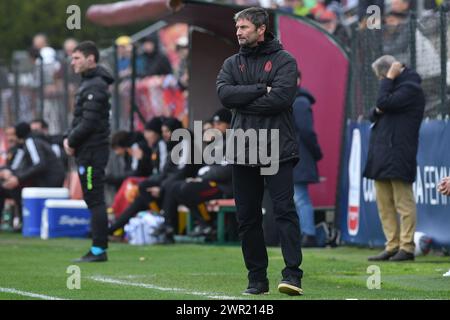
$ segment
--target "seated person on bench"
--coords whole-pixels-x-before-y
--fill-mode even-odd
[[[161,173],[154,174],[149,178],[139,184],[139,194],[129,206],[125,210],[115,223],[109,228],[109,232],[111,235],[117,230],[126,225],[131,218],[135,216],[138,212],[149,209],[149,205],[155,200],[159,205],[166,191],[165,189],[166,185],[169,181],[184,180],[185,178],[195,176],[198,169],[196,165],[189,164],[193,162],[185,160],[186,161],[181,161],[178,165],[173,162],[170,156],[167,156],[165,164]],[[170,141],[172,132],[177,129],[182,128],[181,122],[174,118],[169,118],[164,121],[162,127],[162,134],[167,146],[168,154],[178,142]],[[190,150],[184,149],[187,151],[182,153],[186,155],[193,154],[194,153],[187,152]],[[169,237],[167,242],[173,242],[173,238]],[[186,148],[191,147],[187,143]]]
[[[65,176],[64,168],[62,162],[57,158],[50,145],[42,139],[34,138],[31,134],[30,124],[23,122],[15,125],[15,130],[17,138],[17,149],[10,166],[0,171],[0,212],[3,211],[5,199],[10,198],[14,199],[19,209],[19,219],[22,220],[21,211],[21,191],[23,187],[62,187]]]
[[[111,147],[116,155],[123,158],[123,172],[119,175],[111,173],[106,176],[107,183],[119,188],[128,177],[147,177],[151,175],[153,170],[151,157],[152,155],[152,151],[151,144],[147,142],[143,134],[139,132],[118,131],[111,137]],[[155,145],[159,142],[159,137],[153,144]]]
[[[232,186],[232,168],[225,160],[225,144],[222,144],[222,150],[216,150],[223,156],[223,160],[219,163],[204,166],[199,169],[197,177],[184,180],[171,182],[167,187],[167,191],[162,203],[162,212],[165,217],[165,222],[159,231],[168,234],[173,234],[178,222],[178,206],[183,205],[187,206],[198,224],[190,236],[210,236],[213,231],[213,227],[205,205],[205,201],[233,197]],[[231,117],[231,112],[227,109],[223,108],[216,112],[213,117],[213,127],[218,130],[224,137],[226,130],[230,127]]]

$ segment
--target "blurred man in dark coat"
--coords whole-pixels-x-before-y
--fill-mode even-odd
[[[418,147],[419,131],[424,112],[425,102],[424,93],[421,86],[421,78],[417,73],[399,62],[393,56],[383,56],[373,63],[372,67],[380,81],[380,86],[376,106],[371,113],[372,128],[368,156],[364,176],[375,181],[378,209],[385,236],[387,240],[385,249],[381,254],[368,258],[372,261],[385,260],[395,261],[414,260],[414,235],[416,224],[416,206],[412,186],[415,180],[417,163],[416,158]],[[398,222],[398,213],[400,217],[400,226]]]
[[[322,157],[322,152],[317,140],[317,136],[314,129],[313,120],[312,106],[315,102],[315,98],[305,89],[300,87],[301,79],[301,74],[299,70],[299,86],[293,107],[293,111],[297,136],[297,140],[299,147],[299,152],[301,159],[294,168],[294,200],[296,205],[297,213],[299,217],[302,234],[302,247],[312,247],[316,246],[314,215],[313,208],[308,191],[308,184],[319,182],[319,176],[317,167],[317,163]]]

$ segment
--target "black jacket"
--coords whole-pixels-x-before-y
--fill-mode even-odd
[[[31,135],[36,138],[41,139],[48,143],[58,159],[62,162],[64,169],[67,170],[68,166],[68,158],[64,150],[63,143],[63,136],[61,135],[46,135],[41,133],[35,132]]]
[[[76,155],[80,154],[84,148],[94,148],[100,146],[107,146],[110,132],[109,113],[111,107],[109,101],[110,95],[107,87],[114,81],[112,77],[107,70],[98,65],[95,69],[90,70],[82,75],[82,81],[76,95],[76,102],[73,121],[70,128],[66,134],[70,147],[75,149]]]
[[[141,159],[136,158],[126,152],[123,158],[124,163],[119,173],[115,172],[109,172],[106,176],[106,182],[113,185],[120,187],[124,180],[129,177],[148,177],[152,174],[153,170],[153,163],[156,161],[152,161],[153,150],[148,145],[146,140],[141,132],[128,132],[127,147],[132,148],[139,148],[143,154]],[[156,152],[155,160],[158,158]]]
[[[294,168],[294,183],[311,183],[318,182],[319,178],[317,166],[317,162],[323,157],[322,153],[314,128],[313,121],[312,106],[315,102],[315,98],[305,89],[299,88],[297,93],[297,97],[294,103],[293,110],[297,135],[297,139],[299,147],[300,160]]]
[[[155,51],[151,54],[144,53],[138,58],[141,59],[141,68],[143,69],[137,71],[139,77],[144,77],[158,75],[163,75],[172,74],[173,71],[169,59],[163,53],[158,51]]]
[[[190,177],[195,177],[201,165],[194,163],[194,139],[191,139],[190,145],[187,140],[178,142],[174,141],[169,141],[167,144],[167,156],[162,169],[159,173],[153,175],[148,179],[161,187],[162,193],[173,181],[183,180]],[[178,145],[181,142],[181,155],[179,163],[175,163],[172,158],[171,153],[174,147]]]
[[[125,174],[128,176],[144,176],[146,177],[151,175],[153,167],[151,158],[152,150],[148,145],[142,133],[138,132],[131,132],[129,138],[129,147],[134,148],[138,148],[143,151],[143,155],[140,160],[128,155],[128,153],[125,154]]]
[[[198,176],[204,181],[212,182],[216,183],[218,188],[222,191],[225,197],[233,198],[232,173],[232,168],[230,164],[228,164],[225,158],[226,151],[225,144],[224,144],[221,149],[215,149],[220,151],[223,156],[222,162],[218,163],[214,162],[214,164],[204,166],[198,170]]]
[[[389,179],[397,179],[411,183],[415,181],[417,164],[416,159],[418,147],[419,131],[424,112],[425,102],[424,92],[421,87],[421,77],[414,71],[407,68],[394,80],[386,79],[381,80],[376,106],[384,113],[378,115],[373,109],[370,121],[374,122],[371,132],[367,163],[364,172],[365,177],[378,180]]]
[[[231,125],[232,129],[256,129],[279,129],[279,161],[283,162],[292,159],[298,160],[298,147],[296,142],[292,109],[297,89],[297,64],[294,58],[286,51],[282,47],[279,41],[274,38],[272,34],[265,34],[265,41],[260,43],[255,48],[241,47],[240,52],[226,59],[217,77],[216,85],[219,99],[226,108],[232,109],[233,115]],[[249,142],[245,144],[246,161],[248,165],[248,158]],[[236,163],[235,157],[227,160]],[[267,94],[267,86],[273,87]],[[266,150],[270,151],[270,139]],[[257,165],[261,165],[259,155]]]
[[[56,156],[50,145],[50,144],[41,139],[36,138],[29,136],[23,144],[19,144],[13,160],[12,160],[10,168],[19,180],[20,184],[35,187],[61,187],[64,181],[65,175],[63,164]]]

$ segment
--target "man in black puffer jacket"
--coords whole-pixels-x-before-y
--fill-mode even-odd
[[[76,95],[76,104],[72,124],[64,140],[64,147],[68,156],[75,156],[83,192],[83,196],[91,213],[91,229],[93,241],[93,245],[90,251],[75,262],[94,262],[107,261],[106,251],[108,243],[108,225],[106,208],[104,196],[104,184],[105,168],[107,164],[109,152],[109,137],[110,133],[109,116],[110,108],[108,87],[113,81],[111,75],[102,67],[97,65],[99,54],[97,47],[93,42],[87,41],[79,44],[74,50],[71,63],[76,73],[82,75],[82,81]]]
[[[417,163],[416,158],[419,140],[419,132],[425,108],[425,99],[420,76],[413,70],[404,66],[393,57],[387,55],[379,58],[372,66],[380,82],[376,108],[373,109],[371,117],[373,124],[371,132],[367,162],[364,172],[364,177],[375,180],[378,210],[384,233],[387,239],[385,249],[381,254],[369,257],[369,261],[379,261],[386,260],[395,261],[414,260],[414,235],[416,224],[416,205],[413,190],[413,183],[416,177]],[[398,215],[400,215],[400,223],[398,223]]]
[[[286,266],[282,272],[283,279],[278,287],[279,291],[291,295],[299,295],[303,293],[301,286],[302,271],[299,267],[302,259],[299,222],[293,199],[293,167],[298,160],[298,147],[295,135],[292,107],[297,92],[297,65],[295,60],[288,52],[284,51],[281,45],[268,30],[269,15],[263,8],[248,8],[236,14],[235,18],[238,40],[241,47],[239,53],[226,59],[217,78],[216,84],[218,95],[223,105],[233,111],[233,116],[231,126],[235,134],[242,130],[248,133],[255,129],[258,136],[256,142],[246,138],[245,147],[235,148],[227,143],[227,161],[233,164],[233,183],[234,195],[237,207],[237,215],[244,259],[248,270],[249,285],[244,294],[263,294],[269,291],[267,276],[268,259],[262,226],[262,201],[265,181],[274,205],[274,212],[280,235],[282,251]],[[269,166],[278,165],[278,171],[267,176],[262,167],[268,164],[259,152],[267,147],[271,152]],[[279,139],[277,139],[275,130],[279,130]],[[271,150],[277,144],[279,149]],[[275,131],[275,139],[271,139]],[[267,139],[267,132],[271,138]]]

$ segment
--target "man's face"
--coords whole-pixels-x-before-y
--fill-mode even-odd
[[[386,78],[387,74],[387,72],[385,71],[380,72],[376,70],[374,70],[375,76],[376,76],[378,80],[382,80]]]
[[[393,15],[387,15],[385,19],[385,24],[389,27],[396,27],[403,23],[404,21],[405,20],[401,18]],[[394,31],[393,28],[392,31]]]
[[[408,11],[409,7],[409,3],[407,1],[401,0],[392,0],[391,5],[391,10],[394,12],[400,13],[404,13]]]
[[[95,63],[93,54],[88,56],[89,57],[85,57],[83,53],[79,51],[75,51],[72,55],[71,66],[72,66],[75,73],[78,74],[82,73],[88,70]]]
[[[43,128],[41,123],[39,122],[31,122],[30,125],[30,127],[32,131],[44,134],[47,134],[47,130]]]
[[[153,42],[149,41],[145,41],[143,44],[143,49],[145,53],[150,54],[154,52],[155,50],[155,44]]]
[[[117,53],[119,58],[127,58],[131,57],[132,51],[132,46],[130,45],[121,45],[117,47]]]
[[[238,40],[239,46],[244,46],[253,47],[257,45],[258,41],[263,39],[261,39],[264,34],[266,28],[264,24],[258,28],[252,23],[246,19],[239,19],[236,23],[236,33]]]
[[[71,40],[71,39],[64,42],[64,51],[68,57],[72,55],[75,48],[78,44],[75,40]]]
[[[218,129],[220,131],[224,134],[226,133],[226,129],[229,129],[230,127],[231,126],[227,123],[222,121],[214,121],[213,126],[214,129]]]
[[[202,129],[203,131],[203,140],[206,142],[211,142],[213,138],[213,134],[211,134],[211,131],[206,131],[213,128],[213,124],[210,122],[204,122],[203,125]]]
[[[158,141],[160,139],[160,135],[158,133],[151,130],[144,130],[144,138],[146,139],[147,143],[150,147],[154,146]]]
[[[332,34],[334,33],[337,27],[337,21],[335,20],[332,20],[328,21],[320,23],[321,26],[327,31]]]
[[[47,46],[47,41],[46,37],[45,37],[41,35],[38,35],[34,37],[33,42],[33,47],[37,49],[41,49]]]

